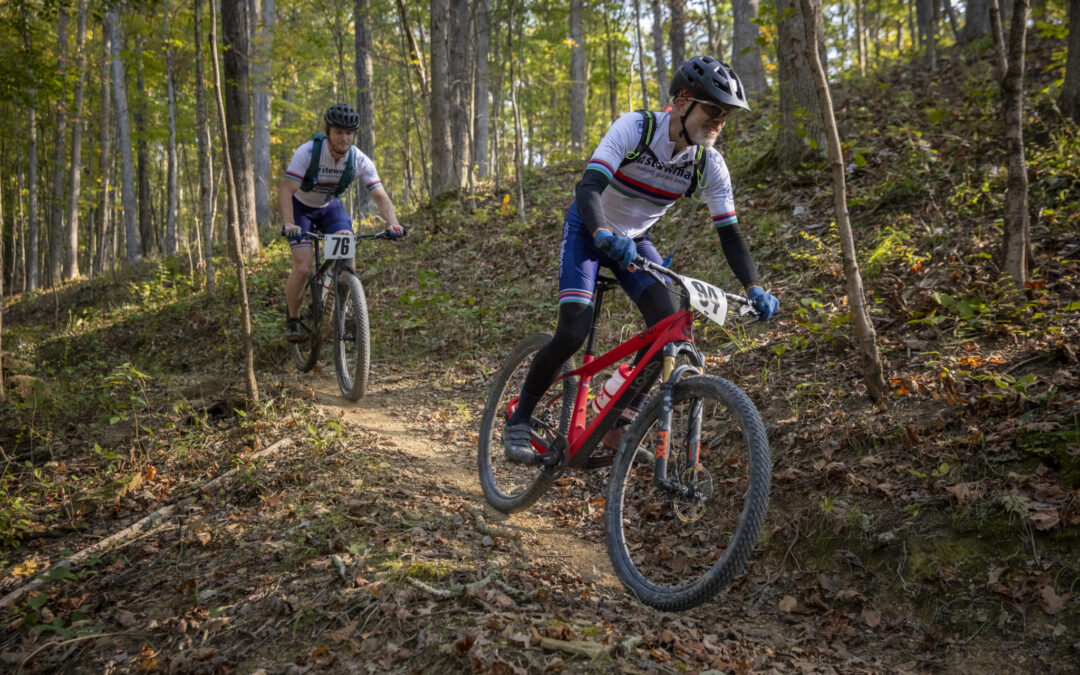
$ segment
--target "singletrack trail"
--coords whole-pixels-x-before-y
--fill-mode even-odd
[[[438,411],[448,403],[467,408],[477,407],[484,396],[482,389],[475,392],[475,400],[459,400],[451,394],[432,389],[428,381],[397,375],[375,375],[363,397],[354,403],[341,396],[335,379],[331,374],[323,373],[312,381],[317,402],[326,408],[342,410],[345,420],[389,438],[396,448],[417,461],[422,472],[438,480],[443,487],[483,510],[486,519],[492,524],[517,533],[531,561],[553,563],[572,570],[591,582],[616,592],[624,592],[613,572],[602,539],[592,540],[581,537],[571,528],[560,526],[548,511],[556,497],[550,494],[530,510],[508,516],[486,505],[478,480],[476,454],[476,431],[480,412],[463,421],[462,415],[439,415]]]

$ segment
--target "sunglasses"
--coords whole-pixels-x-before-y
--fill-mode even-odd
[[[735,107],[722,104],[718,104],[689,97],[685,97],[689,100],[699,104],[707,117],[717,120],[724,120],[727,116]]]

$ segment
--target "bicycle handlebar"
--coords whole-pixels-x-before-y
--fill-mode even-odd
[[[376,232],[355,234],[357,233],[349,233],[356,239],[364,240],[371,239],[386,239],[393,240],[389,228]],[[300,233],[300,239],[323,240],[327,236],[321,233],[309,232]],[[288,236],[283,226],[280,231],[280,236]],[[402,229],[402,234],[397,238],[402,238],[406,236],[408,230]]]

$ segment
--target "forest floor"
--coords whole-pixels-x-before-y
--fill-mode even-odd
[[[475,462],[480,411],[491,376],[515,342],[555,322],[558,236],[580,162],[527,172],[527,225],[503,201],[506,185],[407,215],[415,230],[402,242],[364,247],[359,261],[372,319],[375,379],[357,404],[341,399],[329,370],[299,375],[280,336],[287,250],[275,241],[248,267],[260,400],[244,400],[235,277],[225,257],[217,257],[217,295],[209,296],[187,260],[152,261],[49,291],[4,299],[3,368],[10,398],[0,409],[0,669],[31,672],[532,672],[1067,673],[1080,661],[1080,253],[1080,135],[1042,99],[1033,100],[1025,136],[1031,180],[1033,277],[1022,293],[1008,293],[996,264],[1006,178],[995,89],[981,55],[944,54],[929,105],[919,67],[898,68],[880,83],[849,84],[834,96],[849,158],[849,205],[882,360],[893,394],[883,407],[867,401],[854,341],[825,166],[811,162],[795,176],[753,168],[773,129],[764,114],[733,125],[725,155],[736,179],[740,220],[764,280],[782,301],[775,320],[726,333],[701,325],[694,334],[712,370],[744,387],[766,421],[773,459],[773,487],[765,527],[744,574],[714,600],[686,613],[660,613],[636,602],[616,580],[604,551],[602,495],[607,472],[570,473],[528,511],[506,518],[484,505]],[[683,199],[654,230],[658,249],[676,252],[674,269],[734,289],[704,207]],[[611,346],[641,329],[630,303],[615,299],[606,309],[599,342]],[[1053,42],[1033,42],[1029,91],[1051,91]],[[106,538],[128,528],[133,535],[111,548]],[[703,225],[683,238],[682,221]]]

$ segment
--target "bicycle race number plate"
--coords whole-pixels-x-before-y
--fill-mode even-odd
[[[704,282],[685,276],[686,285],[690,292],[690,304],[711,320],[720,325],[724,325],[727,314],[727,302],[725,294],[722,290]]]
[[[351,258],[353,254],[353,245],[354,239],[352,234],[331,234],[325,236],[324,258],[330,260]]]

